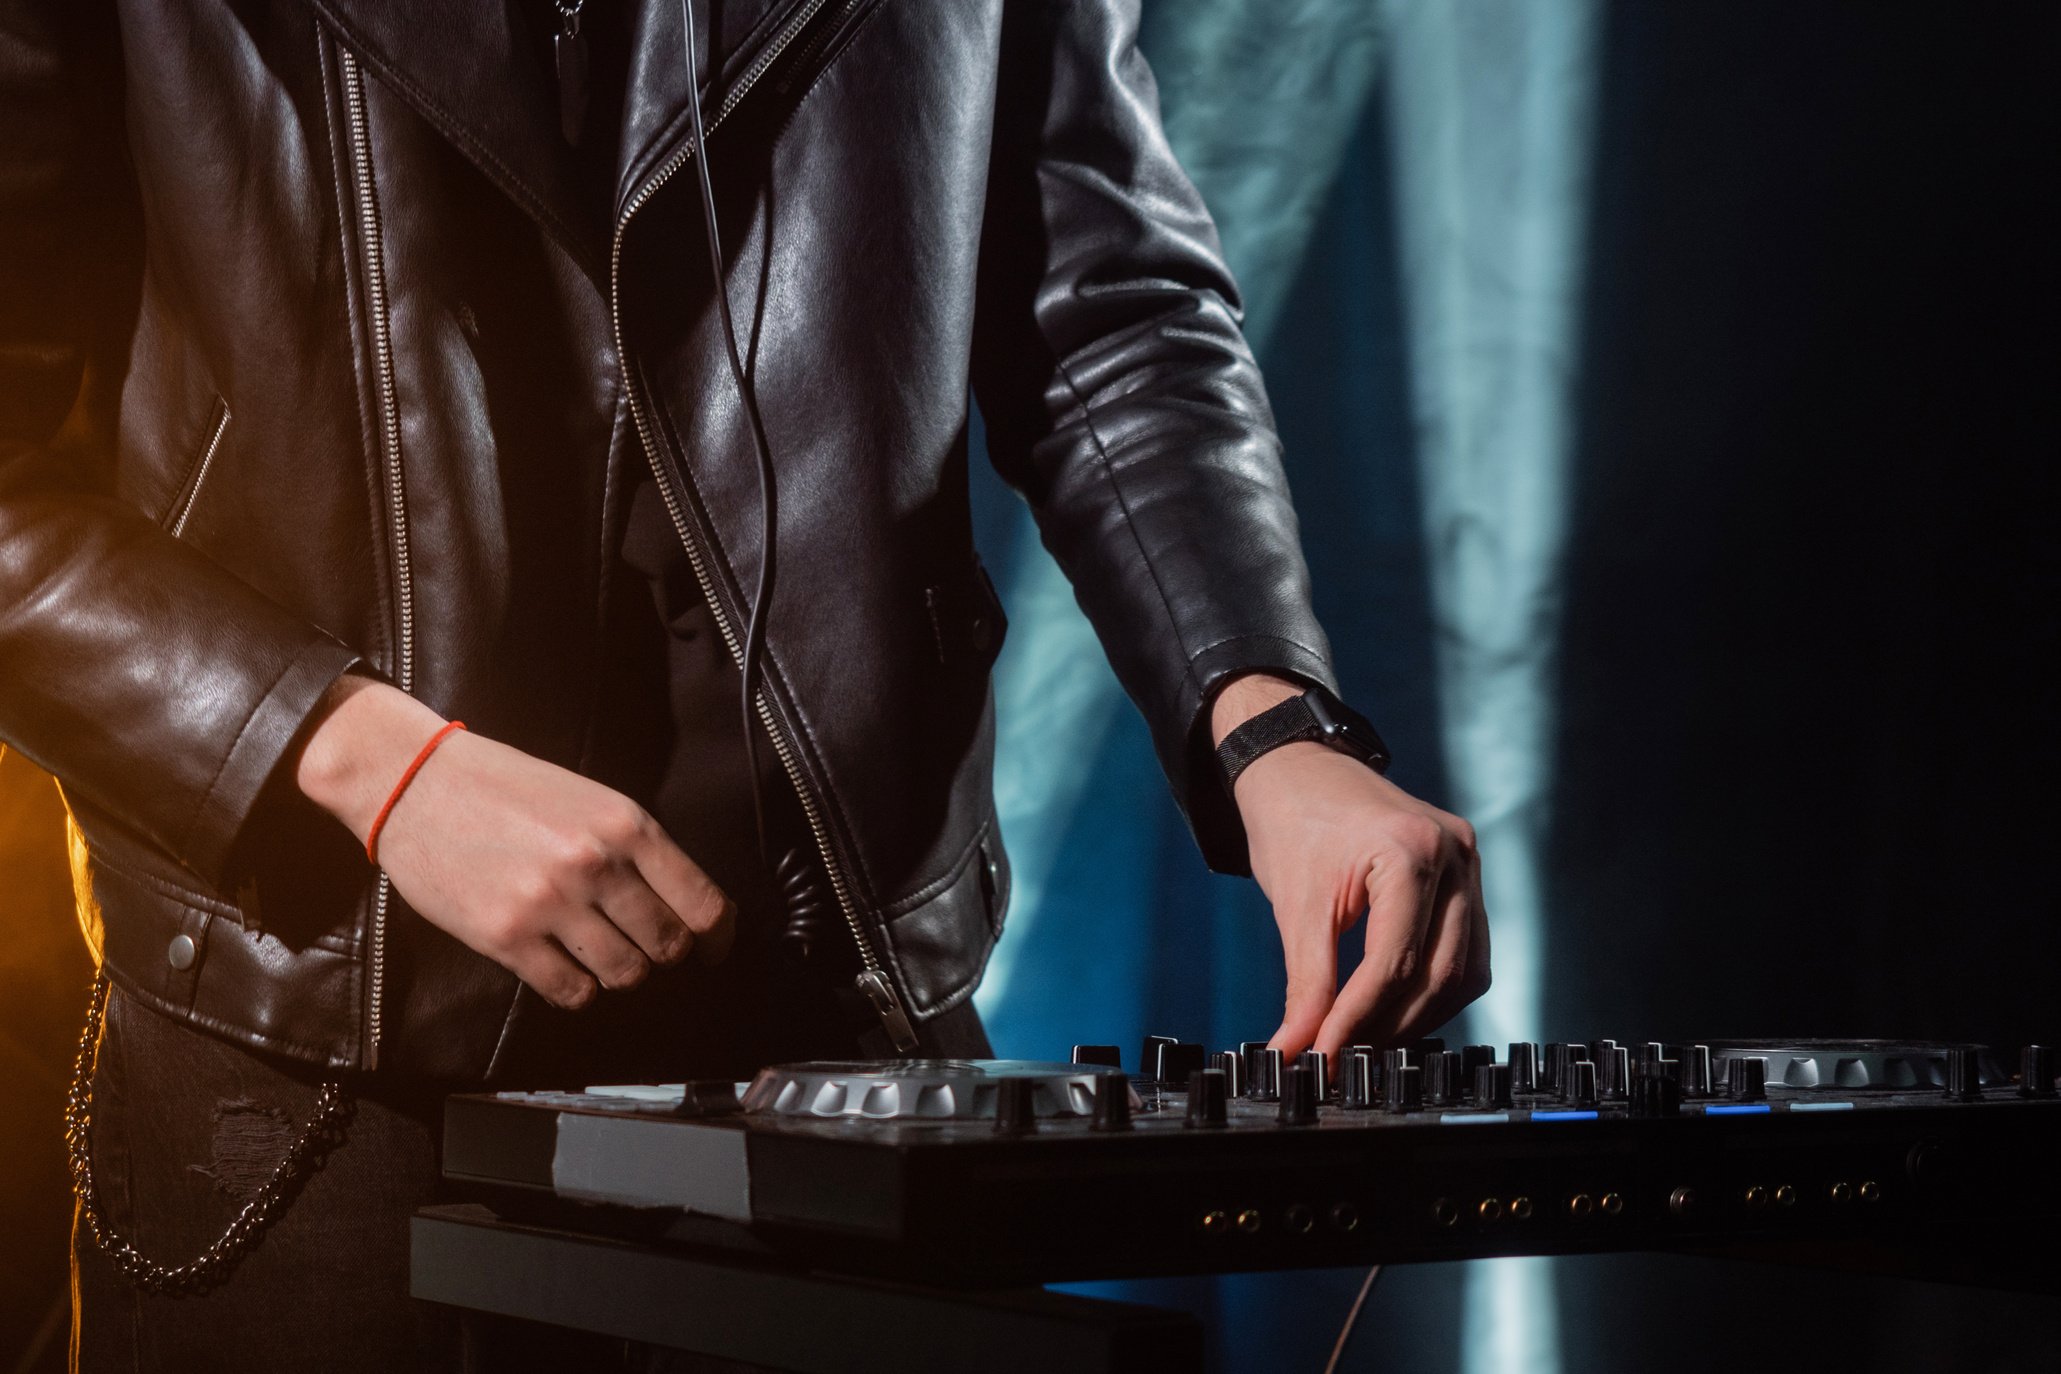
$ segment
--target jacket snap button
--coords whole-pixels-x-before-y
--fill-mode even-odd
[[[197,954],[197,946],[191,937],[183,933],[176,936],[170,941],[167,951],[167,961],[174,970],[185,971],[194,964]]]

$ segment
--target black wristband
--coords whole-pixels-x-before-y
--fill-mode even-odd
[[[1388,748],[1369,722],[1322,687],[1312,687],[1301,695],[1275,705],[1232,730],[1218,747],[1217,754],[1228,787],[1244,769],[1261,756],[1290,742],[1315,741],[1355,758],[1382,773],[1391,762]]]

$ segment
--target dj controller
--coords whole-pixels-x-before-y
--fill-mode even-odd
[[[1290,1059],[1258,1042],[1224,1052],[1152,1036],[1127,1075],[1114,1046],[1075,1046],[1071,1064],[986,1060],[816,1063],[767,1068],[748,1083],[644,1085],[454,1096],[445,1113],[444,1175],[505,1217],[620,1238],[925,1284],[985,1287],[1076,1279],[1621,1250],[1674,1250],[1790,1259],[2038,1288],[2056,1285],[2055,1261],[1996,1258],[2044,1253],[2060,1215],[2061,1108],[2053,1049],[2032,1045],[2009,1066],[1980,1046],[1876,1041],[1582,1043],[1351,1048],[1335,1064],[1312,1052]]]

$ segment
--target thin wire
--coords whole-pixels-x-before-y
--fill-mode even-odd
[[[1345,1319],[1324,1369],[1324,1374],[1334,1374],[1365,1303],[1382,1271],[1382,1264],[1371,1266]]]
[[[690,0],[681,0],[691,128],[713,283],[730,369],[749,422],[757,458],[762,514],[761,558],[741,656],[742,706],[745,745],[761,862],[771,866],[763,792],[758,765],[755,695],[758,663],[763,650],[765,626],[772,588],[776,528],[775,483],[772,460],[755,394],[745,374],[729,303],[700,104],[700,86],[695,50],[695,29]]]

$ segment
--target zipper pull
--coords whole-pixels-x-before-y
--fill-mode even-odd
[[[588,96],[588,49],[581,25],[581,10],[586,0],[555,0],[562,29],[554,37],[553,46],[561,109],[561,131],[567,143],[576,146],[580,143]]]
[[[915,1049],[919,1043],[908,1018],[884,974],[880,970],[867,969],[855,978],[855,986],[870,1002],[897,1051],[907,1052]]]

